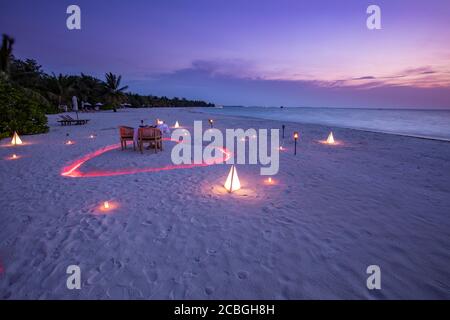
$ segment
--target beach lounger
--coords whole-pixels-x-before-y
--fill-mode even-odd
[[[136,148],[134,138],[134,128],[125,126],[121,126],[119,127],[120,135],[120,139],[122,150],[126,149],[127,145],[127,141],[132,141],[133,143],[133,149],[136,150]]]
[[[71,121],[77,125],[82,125],[86,124],[91,120],[87,119],[74,119],[69,115],[67,115],[66,118]]]
[[[56,121],[59,122],[62,126],[66,125],[70,125],[71,123],[71,121],[67,119],[63,116],[60,116],[60,120]]]
[[[162,131],[156,128],[139,128],[138,131],[138,145],[141,153],[143,153],[143,145],[145,142],[149,142],[150,146],[151,146],[155,147],[154,148],[156,154],[158,150],[163,150],[162,145]]]
[[[73,119],[71,116],[67,115],[60,115],[60,118],[63,120],[58,120],[59,123],[61,123],[61,125],[73,125],[71,124],[79,125],[83,125],[88,123],[89,121],[89,119]]]

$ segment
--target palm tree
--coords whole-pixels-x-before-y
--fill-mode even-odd
[[[115,113],[116,111],[117,105],[124,99],[125,95],[124,96],[124,91],[128,89],[128,86],[126,86],[120,87],[121,79],[121,75],[117,76],[110,72],[105,75],[106,81],[105,85],[106,93],[106,97],[110,105],[111,104]]]
[[[50,81],[49,95],[53,97],[57,97],[59,106],[70,101],[70,96],[73,91],[73,84],[74,86],[73,80],[70,76],[59,74],[57,77],[53,72],[53,76],[49,79]]]
[[[81,73],[81,76],[77,77],[75,83],[75,89],[77,93],[83,101],[88,101],[91,99],[99,100],[104,93],[104,85],[102,81],[94,77]]]
[[[8,75],[9,73],[10,64],[12,57],[12,53],[14,41],[14,39],[5,34],[3,34],[2,45],[0,49],[0,72],[3,72]]]

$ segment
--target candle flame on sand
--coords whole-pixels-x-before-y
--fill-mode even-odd
[[[273,185],[277,184],[276,180],[275,180],[271,177],[270,177],[265,180],[264,181],[265,184],[269,185]]]
[[[120,205],[116,202],[107,200],[109,201],[105,201],[98,206],[94,214],[101,214],[99,215],[109,214],[116,210],[119,206]]]
[[[7,160],[16,160],[20,158],[21,157],[16,154],[12,154],[11,156],[4,158]]]
[[[335,144],[335,142],[334,137],[332,132],[331,131],[328,137],[326,142],[328,143],[326,144]]]

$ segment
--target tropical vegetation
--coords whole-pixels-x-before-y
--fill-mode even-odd
[[[115,111],[121,106],[136,107],[198,107],[213,106],[213,104],[202,101],[163,97],[159,97],[151,95],[144,95],[128,92],[128,86],[122,86],[122,77],[109,72],[105,74],[105,80],[101,80],[95,77],[81,73],[80,75],[48,74],[44,71],[37,61],[30,59],[21,60],[14,57],[13,53],[14,39],[4,34],[0,50],[0,138],[10,135],[15,131],[24,134],[34,134],[48,131],[46,114],[57,113],[71,108],[72,97],[77,96],[80,101],[99,106],[102,109],[111,109]]]

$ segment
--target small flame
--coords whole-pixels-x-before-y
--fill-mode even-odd
[[[279,149],[281,151],[285,150],[284,149],[283,146],[280,146]]]
[[[18,132],[14,132],[13,139],[12,137],[11,144],[14,145],[19,145],[23,144],[23,143],[18,134],[16,133]]]
[[[12,159],[17,159],[17,155],[15,154],[13,154],[12,157]]]
[[[174,126],[174,128],[179,128],[180,126],[178,121],[177,120]]]
[[[105,201],[103,207],[104,205],[104,209],[109,209],[110,207],[109,202],[107,201]]]
[[[237,173],[236,169],[234,165],[231,166],[230,171],[225,183],[224,186],[229,193],[230,191],[230,193],[240,189],[242,187],[241,186]]]
[[[90,136],[90,139],[94,139],[95,137],[92,133]]]
[[[334,137],[332,132],[331,131],[328,137],[326,142],[328,143],[326,144],[335,144],[335,142]]]
[[[70,145],[74,144],[74,142],[70,140],[69,139],[66,143],[66,145]]]
[[[268,179],[269,184],[270,183],[272,183],[272,178],[270,176]]]

